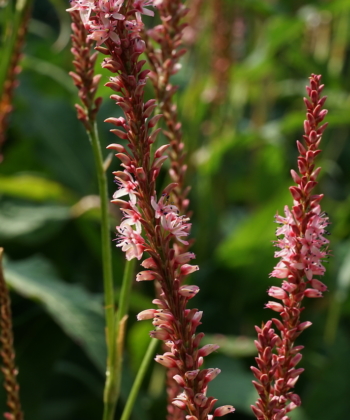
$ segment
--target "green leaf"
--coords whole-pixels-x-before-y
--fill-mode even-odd
[[[70,218],[69,208],[64,206],[54,205],[35,205],[28,203],[9,201],[4,200],[0,205],[0,239],[4,240],[15,239],[19,239],[24,243],[39,243],[45,240],[62,227],[62,223]]]
[[[101,297],[87,292],[79,285],[65,283],[60,280],[48,262],[42,257],[36,256],[29,259],[20,261],[5,261],[5,277],[8,284],[18,293],[42,304],[51,316],[76,343],[81,346],[93,363],[104,373],[105,368],[106,356],[103,313]]]
[[[33,174],[19,174],[14,176],[0,176],[0,193],[20,198],[38,201],[52,200],[64,202],[68,199],[73,200],[73,197],[71,193],[59,183]]]

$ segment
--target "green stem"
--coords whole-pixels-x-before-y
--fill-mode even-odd
[[[98,182],[101,210],[101,229],[102,251],[105,311],[107,350],[107,360],[106,379],[104,397],[104,419],[109,420],[113,420],[116,402],[114,373],[116,360],[115,314],[114,299],[114,289],[112,269],[111,247],[111,243],[108,206],[109,204],[106,174],[105,174],[102,155],[96,121],[94,122],[91,129],[87,133],[93,149]]]
[[[104,393],[104,405],[103,420],[113,420],[117,401],[119,397],[121,381],[121,373],[124,336],[125,318],[128,312],[130,291],[134,274],[135,260],[127,261],[124,272],[117,314],[115,316],[114,297],[114,288],[112,272],[110,228],[108,206],[109,202],[108,195],[107,182],[96,123],[92,124],[93,129],[87,132],[93,148],[98,181],[101,205],[101,227],[103,268],[106,324],[107,338],[107,362],[106,379]]]
[[[155,352],[156,348],[159,343],[158,339],[151,339],[149,345],[142,362],[130,392],[120,420],[128,420],[130,416],[143,380],[145,376],[148,367],[150,363],[151,359]]]
[[[125,325],[129,306],[130,294],[132,283],[134,277],[135,259],[130,260],[132,261],[127,261],[125,266],[123,280],[119,299],[118,310],[116,316],[116,326],[115,324],[116,332],[117,345],[116,354],[116,361],[113,373],[114,375],[115,389],[116,399],[119,398],[121,382],[122,373],[123,351]]]

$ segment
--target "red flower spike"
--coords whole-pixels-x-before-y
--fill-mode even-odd
[[[307,110],[307,119],[304,123],[304,144],[297,140],[297,147],[299,152],[298,163],[299,174],[292,169],[291,173],[293,180],[298,186],[291,186],[290,190],[294,200],[292,210],[285,206],[285,217],[277,215],[275,219],[281,225],[276,231],[277,239],[274,244],[278,249],[274,256],[281,259],[269,276],[283,279],[282,288],[274,286],[268,290],[268,294],[282,302],[267,302],[266,307],[280,313],[280,319],[272,318],[277,330],[276,334],[269,321],[261,329],[256,327],[258,338],[255,343],[259,355],[256,359],[258,369],[253,367],[252,370],[257,381],[252,381],[260,396],[252,410],[258,420],[288,420],[286,414],[300,405],[300,399],[298,395],[291,392],[304,368],[294,368],[302,359],[300,352],[304,346],[295,346],[294,342],[300,333],[312,325],[310,321],[301,322],[300,316],[303,309],[302,304],[304,297],[319,298],[327,288],[321,281],[315,278],[324,274],[325,270],[323,262],[329,254],[327,246],[329,241],[324,237],[327,233],[326,229],[329,223],[327,215],[323,213],[319,203],[324,195],[310,195],[317,184],[317,177],[321,168],[315,169],[315,158],[321,151],[319,147],[326,124],[318,126],[328,112],[321,109],[325,101],[325,97],[319,98],[323,87],[320,83],[321,76],[311,75],[310,84],[307,88],[309,99],[304,99]]]
[[[184,277],[197,270],[197,266],[188,264],[194,255],[188,252],[189,242],[183,239],[190,234],[191,222],[184,211],[188,205],[188,190],[184,186],[184,178],[186,171],[184,147],[181,137],[181,123],[177,120],[176,106],[170,101],[177,89],[171,85],[170,76],[179,69],[177,60],[183,53],[180,42],[183,25],[180,20],[187,10],[180,0],[154,0],[158,8],[164,32],[154,29],[157,39],[164,43],[160,47],[162,52],[153,66],[151,45],[140,38],[143,27],[142,14],[152,16],[154,12],[145,7],[152,4],[151,0],[133,0],[129,2],[80,0],[71,2],[71,9],[77,10],[89,31],[89,41],[97,40],[96,49],[106,56],[101,66],[114,73],[106,85],[116,93],[111,96],[124,113],[123,117],[106,119],[117,128],[111,131],[126,142],[126,146],[113,144],[109,148],[116,151],[124,171],[119,171],[114,175],[119,189],[113,194],[113,202],[121,207],[123,217],[117,229],[117,246],[122,248],[128,260],[135,258],[141,260],[145,251],[151,256],[142,264],[145,269],[136,276],[138,281],[158,279],[160,286],[159,298],[153,301],[159,309],[151,309],[140,312],[137,319],[153,319],[156,329],[150,332],[150,336],[164,341],[171,351],[156,357],[156,361],[168,367],[171,384],[177,383],[184,390],[169,397],[178,408],[189,411],[189,420],[210,420],[214,417],[209,414],[216,400],[206,396],[206,384],[219,372],[215,369],[202,371],[203,375],[199,375],[199,369],[203,363],[203,357],[198,349],[203,334],[196,334],[196,328],[200,323],[202,312],[195,309],[187,310],[186,303],[199,292],[198,286],[183,286],[181,282]],[[156,182],[169,147],[170,168],[171,176],[177,182],[165,188],[162,196],[157,199]],[[161,129],[151,131],[162,115],[151,116],[157,104],[164,118],[170,145],[161,146],[154,154],[150,148]],[[146,61],[138,59],[144,51],[156,72],[152,75],[158,100],[145,101],[143,96],[150,69],[142,69]],[[196,394],[204,395],[194,415],[195,406],[194,399]],[[96,92],[98,77],[93,77],[90,92]],[[80,84],[82,79],[78,73],[75,83]],[[81,117],[85,122],[87,114],[81,110]],[[96,53],[91,60],[95,63]]]

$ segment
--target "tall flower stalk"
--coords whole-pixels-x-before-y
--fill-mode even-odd
[[[190,189],[184,185],[187,168],[185,146],[183,142],[181,124],[178,119],[177,107],[173,97],[178,90],[178,86],[173,85],[171,79],[181,68],[179,61],[186,51],[182,43],[183,31],[187,25],[183,22],[183,18],[190,10],[183,4],[182,0],[164,0],[155,3],[161,20],[161,24],[142,33],[146,44],[146,54],[152,70],[149,75],[152,82],[159,109],[163,116],[166,128],[162,130],[170,145],[169,157],[170,163],[169,173],[170,177],[177,185],[172,191],[172,199],[181,214],[191,215],[188,209],[189,205],[188,193]],[[181,387],[173,378],[177,371],[168,368],[166,382],[168,399],[167,412],[167,420],[183,420],[184,412],[172,404],[173,399],[181,392]],[[178,243],[178,253],[188,252],[191,244]],[[154,49],[153,42],[159,47]],[[178,277],[181,284],[183,279]]]
[[[159,130],[152,131],[162,115],[151,116],[157,105],[155,100],[144,101],[144,91],[149,71],[142,69],[146,61],[139,58],[146,48],[140,34],[143,28],[142,15],[153,16],[153,11],[147,8],[154,3],[150,0],[112,0],[88,1],[73,1],[72,9],[79,10],[86,29],[90,32],[89,38],[96,41],[98,50],[106,55],[102,65],[114,74],[106,85],[118,93],[111,96],[123,111],[124,117],[106,119],[118,128],[110,131],[126,142],[126,146],[118,143],[110,145],[108,149],[115,150],[124,170],[114,172],[115,180],[119,187],[113,197],[113,202],[120,207],[125,217],[117,228],[117,244],[126,254],[127,260],[142,259],[144,252],[150,256],[141,263],[145,269],[137,274],[136,281],[158,280],[161,290],[160,297],[152,302],[159,308],[142,311],[138,316],[138,320],[153,319],[154,330],[150,332],[151,337],[165,341],[169,351],[162,355],[158,355],[155,360],[166,367],[176,369],[175,379],[184,391],[174,399],[173,404],[186,411],[188,420],[198,420],[211,419],[235,410],[232,406],[220,407],[210,414],[217,399],[206,396],[207,384],[220,373],[219,369],[200,369],[204,357],[217,349],[218,345],[199,346],[204,333],[195,334],[203,313],[199,310],[186,308],[188,301],[198,293],[199,287],[192,285],[180,286],[179,276],[185,276],[197,270],[198,266],[188,264],[195,256],[189,252],[180,254],[176,252],[176,243],[188,244],[185,239],[189,234],[191,225],[188,218],[181,215],[178,208],[168,200],[177,184],[171,183],[157,196],[156,181],[162,166],[167,157],[165,153],[169,146],[165,144],[152,153],[151,146],[156,139]],[[120,199],[127,195],[127,201]],[[157,1],[157,7],[163,2]]]
[[[179,71],[181,67],[179,60],[186,52],[182,44],[183,29],[188,25],[182,22],[182,18],[188,13],[189,9],[187,9],[181,0],[164,0],[155,2],[162,23],[144,33],[146,45],[146,54],[152,70],[149,75],[154,87],[156,97],[160,112],[162,113],[166,128],[163,132],[170,144],[169,158],[171,166],[169,172],[171,179],[178,185],[174,188],[172,196],[174,203],[182,214],[186,213],[189,203],[188,196],[189,188],[185,187],[184,183],[187,167],[185,163],[186,155],[182,135],[181,124],[178,120],[177,107],[173,99],[174,95],[179,88],[171,83],[171,77]],[[150,41],[150,38],[160,46],[156,50]]]
[[[13,343],[12,320],[9,292],[7,288],[3,273],[2,262],[3,252],[3,248],[0,248],[0,343],[1,369],[4,379],[4,386],[6,394],[6,403],[9,410],[8,412],[4,413],[4,418],[8,420],[23,420],[23,414],[19,394],[19,385],[17,379],[17,369],[15,365],[15,353]]]
[[[93,150],[98,181],[101,211],[101,228],[103,273],[106,327],[107,357],[106,380],[104,394],[104,419],[109,420],[113,419],[116,406],[120,391],[122,357],[124,341],[124,330],[127,316],[131,283],[133,276],[134,266],[133,262],[127,262],[124,273],[117,314],[115,308],[115,293],[113,279],[111,253],[111,241],[109,217],[109,198],[107,182],[96,120],[96,116],[103,98],[95,98],[101,75],[94,75],[94,67],[98,53],[90,54],[95,41],[88,37],[88,32],[84,24],[85,18],[81,19],[89,10],[88,6],[93,2],[80,2],[82,7],[80,15],[74,4],[70,10],[72,19],[72,52],[74,56],[73,63],[75,67],[75,72],[69,72],[78,90],[81,103],[76,105],[78,119],[84,124],[87,133]]]
[[[13,108],[12,103],[14,91],[18,84],[18,75],[21,70],[19,64],[21,57],[21,52],[27,30],[32,0],[24,0],[16,2],[15,6],[10,2],[3,13],[7,13],[3,31],[4,33],[3,46],[1,51],[0,76],[0,152],[5,141],[8,118]],[[0,160],[3,158],[0,154]]]
[[[295,368],[302,359],[301,351],[303,346],[295,344],[296,339],[307,328],[311,326],[311,322],[301,320],[302,305],[304,297],[313,298],[320,298],[327,287],[314,276],[321,276],[326,272],[322,262],[329,256],[328,246],[329,240],[324,236],[328,234],[326,229],[329,223],[327,214],[322,211],[320,205],[323,194],[313,194],[321,168],[315,168],[315,158],[322,151],[318,148],[327,123],[320,125],[328,112],[323,108],[326,97],[321,97],[322,89],[321,76],[312,74],[310,78],[310,85],[306,87],[308,98],[304,98],[307,110],[304,126],[304,143],[297,141],[298,152],[298,172],[292,170],[291,175],[296,185],[289,187],[293,200],[292,210],[285,206],[285,218],[277,214],[276,221],[280,226],[276,231],[277,239],[274,245],[280,249],[274,256],[281,259],[269,276],[284,280],[281,287],[272,286],[268,291],[268,295],[282,302],[269,301],[265,306],[280,314],[281,319],[273,318],[260,328],[256,327],[258,339],[255,343],[258,351],[257,366],[251,368],[257,380],[253,382],[260,397],[252,409],[258,420],[288,420],[287,414],[301,404],[300,396],[292,391],[304,368]],[[274,332],[273,323],[279,332]]]

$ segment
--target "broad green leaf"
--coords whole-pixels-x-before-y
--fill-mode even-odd
[[[20,238],[21,242],[32,243],[39,243],[45,240],[62,227],[62,224],[70,218],[69,208],[65,206],[53,205],[35,205],[27,203],[10,201],[3,201],[0,205],[0,239],[5,240]]]
[[[0,193],[20,198],[38,201],[52,200],[66,202],[73,199],[72,194],[60,184],[57,182],[37,175],[29,174],[19,174],[14,176],[0,176]]]
[[[103,313],[101,297],[87,292],[79,285],[64,283],[59,279],[50,265],[44,258],[37,256],[26,260],[18,261],[5,261],[5,278],[10,287],[18,293],[43,305],[48,312],[61,327],[76,343],[80,345],[96,366],[103,372],[105,368],[106,357]]]

